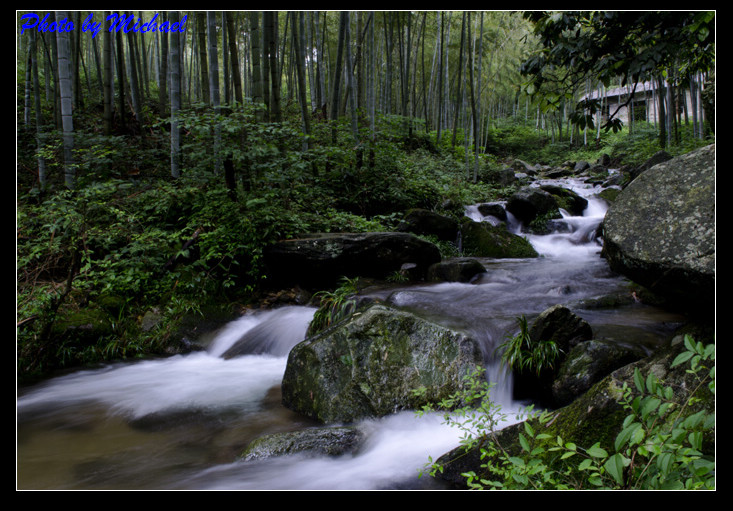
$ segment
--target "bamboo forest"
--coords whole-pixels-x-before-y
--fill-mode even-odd
[[[355,490],[650,490],[715,489],[716,200],[715,145],[716,11],[16,11],[16,490]]]

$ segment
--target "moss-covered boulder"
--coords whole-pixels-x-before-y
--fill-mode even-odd
[[[429,322],[409,313],[393,309],[380,304],[376,304],[296,345],[290,352],[282,384],[282,403],[288,408],[323,423],[350,422],[369,417],[380,417],[405,409],[417,409],[428,403],[440,401],[462,388],[464,376],[480,367],[483,359],[478,344],[466,335]]]
[[[588,201],[575,192],[566,188],[556,185],[546,184],[540,186],[541,189],[551,194],[555,199],[559,208],[562,208],[574,216],[581,216],[588,205]]]
[[[524,237],[509,232],[504,225],[494,226],[485,222],[475,222],[466,216],[461,223],[461,242],[464,255],[474,257],[511,258],[527,258],[538,257],[538,253]]]
[[[714,312],[716,259],[715,254],[716,211],[715,190],[715,146],[711,145],[655,165],[631,182],[620,194],[608,210],[603,223],[603,253],[612,269],[660,296],[665,297],[670,304],[689,312]]]

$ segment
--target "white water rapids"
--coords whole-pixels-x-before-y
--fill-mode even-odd
[[[419,417],[410,411],[361,424],[370,435],[356,454],[337,457],[292,456],[245,462],[236,458],[248,443],[262,434],[301,429],[315,425],[281,406],[279,388],[290,347],[302,340],[314,310],[307,307],[287,307],[243,317],[222,329],[205,351],[162,359],[113,364],[100,369],[79,371],[19,390],[17,402],[17,489],[324,490],[406,489],[435,488],[429,477],[417,478],[426,463],[458,445],[461,432],[444,424],[440,416]],[[543,258],[520,260],[481,260],[489,270],[479,281],[469,284],[444,283],[374,292],[395,305],[470,332],[491,351],[515,328],[518,315],[534,316],[549,306],[619,290],[624,281],[611,274],[598,254],[600,247],[589,235],[604,216],[605,205],[592,199],[585,216],[565,218],[572,232],[529,238]],[[632,320],[612,314],[588,313],[594,329],[610,324],[654,327],[660,320],[635,311]],[[522,406],[511,401],[511,382],[490,365],[490,378],[500,381],[495,398],[508,414]],[[251,334],[250,354],[227,359],[220,356],[246,334]],[[596,190],[573,186],[576,190],[590,197]]]

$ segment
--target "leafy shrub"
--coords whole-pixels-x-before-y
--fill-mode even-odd
[[[532,340],[529,332],[528,321],[522,316],[517,319],[520,329],[518,333],[499,346],[496,350],[501,352],[501,362],[513,371],[532,371],[539,375],[544,369],[552,369],[561,352],[554,341]]]
[[[359,291],[358,282],[358,278],[350,279],[343,276],[340,286],[333,291],[320,291],[314,295],[314,299],[320,300],[320,306],[316,311],[308,329],[308,334],[311,335],[319,332],[343,319],[353,312],[356,302],[354,297]]]
[[[450,409],[456,402],[465,403],[465,407],[445,415],[447,423],[465,432],[462,443],[467,449],[479,448],[481,455],[481,473],[470,471],[463,474],[469,488],[480,489],[715,489],[715,461],[701,453],[706,433],[714,432],[715,414],[704,410],[690,411],[700,401],[699,390],[706,388],[715,395],[715,344],[705,345],[685,335],[684,349],[673,361],[672,368],[689,362],[688,373],[694,376],[696,385],[682,402],[675,398],[674,387],[662,385],[652,373],[644,377],[637,368],[634,374],[634,388],[624,385],[620,403],[627,413],[611,451],[596,443],[586,449],[566,439],[539,432],[553,419],[553,413],[533,411],[530,406],[518,419],[526,418],[518,435],[518,449],[512,451],[500,441],[497,432],[508,416],[489,398],[493,385],[484,380],[482,371],[467,376],[467,389],[438,404],[437,409]],[[434,476],[443,470],[442,465],[429,460],[429,473]],[[418,414],[434,411],[436,407],[427,407]]]

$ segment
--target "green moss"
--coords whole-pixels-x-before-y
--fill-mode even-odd
[[[462,221],[461,229],[464,255],[477,257],[512,258],[525,258],[538,257],[537,253],[527,239],[509,232],[502,226],[495,226],[485,223],[477,223],[467,218]]]

